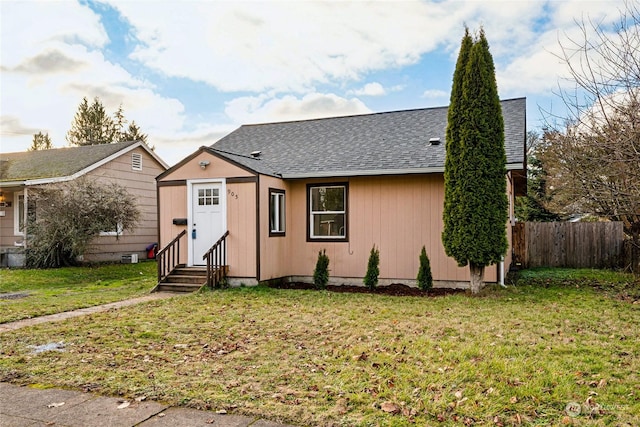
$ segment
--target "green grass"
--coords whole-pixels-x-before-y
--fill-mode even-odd
[[[108,303],[146,294],[152,289],[156,282],[155,262],[144,262],[137,264],[102,264],[91,267],[73,267],[41,270],[21,269],[0,269],[0,293],[23,293],[29,295],[23,298],[9,299],[0,298],[0,323],[12,321]]]
[[[460,294],[434,298],[405,297],[273,289],[262,287],[205,292],[33,327],[2,334],[0,344],[0,381],[89,390],[130,399],[142,396],[174,405],[252,415],[299,425],[345,426],[465,425],[640,425],[640,328],[640,306],[617,292],[635,281],[628,275],[593,278],[590,273],[552,271],[523,271],[515,286],[486,288],[478,298]],[[33,353],[33,346],[62,341],[65,350]],[[581,414],[571,418],[564,409],[571,402],[579,403]]]

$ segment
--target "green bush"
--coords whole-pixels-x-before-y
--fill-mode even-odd
[[[379,263],[380,259],[379,255],[379,251],[374,245],[371,250],[369,258],[368,263],[367,271],[363,281],[366,287],[370,289],[375,289],[378,283],[379,269]]]
[[[433,285],[433,281],[429,258],[427,255],[425,246],[423,246],[419,258],[420,265],[417,277],[417,280],[419,288],[425,291],[427,291],[431,289]]]
[[[325,288],[328,282],[329,278],[329,259],[326,254],[326,250],[324,249],[318,253],[318,259],[316,265],[313,275],[314,284],[316,288],[323,289]]]

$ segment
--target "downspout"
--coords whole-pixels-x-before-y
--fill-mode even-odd
[[[500,261],[499,264],[498,270],[499,280],[498,282],[501,287],[506,288],[508,287],[505,285],[504,264],[504,256],[502,256]]]

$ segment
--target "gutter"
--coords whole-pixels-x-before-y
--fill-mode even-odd
[[[396,175],[419,174],[444,173],[444,166],[438,167],[417,168],[403,169],[383,169],[353,170],[331,171],[310,172],[288,173],[284,173],[277,175],[284,179],[328,178],[339,177],[371,176],[382,175]],[[506,165],[506,171],[517,170],[522,170],[524,167],[524,163],[514,163]]]

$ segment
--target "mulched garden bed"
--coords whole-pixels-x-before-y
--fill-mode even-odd
[[[387,286],[379,286],[372,290],[364,286],[346,285],[335,286],[331,285],[326,286],[325,290],[332,292],[345,293],[364,293],[385,295],[394,296],[410,296],[433,297],[464,293],[467,291],[463,289],[437,288],[433,288],[427,292],[415,287],[411,287],[403,284],[392,284]],[[293,289],[314,290],[316,289],[313,284],[298,282],[293,282],[289,283],[283,283],[271,285],[271,287],[281,289]]]

